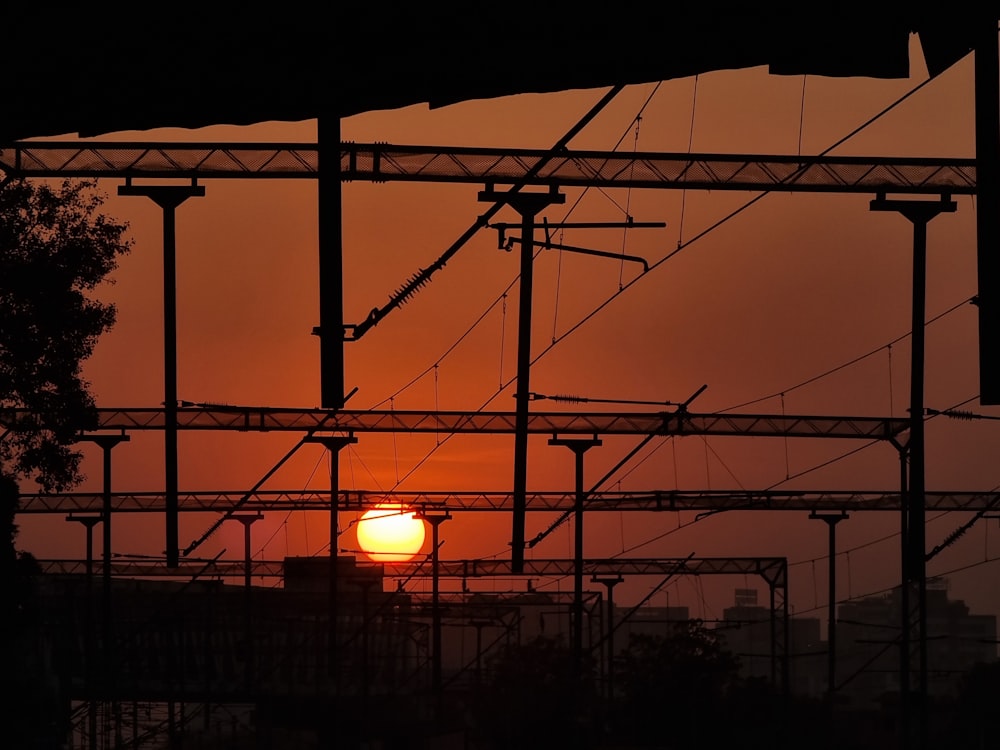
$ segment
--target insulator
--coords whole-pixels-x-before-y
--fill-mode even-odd
[[[403,304],[417,291],[429,282],[429,277],[424,269],[422,269],[415,274],[401,287],[396,292],[394,297],[399,304]]]
[[[587,400],[582,397],[577,396],[565,395],[553,395],[548,397],[553,400],[555,400],[576,403],[582,403]]]
[[[963,420],[971,420],[979,418],[979,415],[972,413],[974,412],[963,410],[949,410],[943,413],[952,418]]]

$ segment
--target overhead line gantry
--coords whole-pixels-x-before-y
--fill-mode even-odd
[[[628,558],[592,559],[585,561],[586,574],[651,575],[700,575],[704,574],[761,575],[781,586],[787,585],[787,559],[782,557],[693,557],[689,558]],[[510,560],[439,560],[439,576],[453,578],[506,577],[565,577],[573,574],[575,562],[571,559],[526,559],[523,572],[514,572]],[[116,577],[244,577],[244,561],[185,559],[178,568],[169,567],[163,560],[116,558],[111,561],[112,575]],[[383,577],[408,579],[432,576],[430,566],[420,562],[372,563],[383,569]],[[83,560],[38,560],[45,574],[82,574],[85,568]],[[255,577],[284,577],[285,561],[251,560],[251,574]],[[103,563],[96,560],[93,564],[99,573]]]
[[[885,417],[715,413],[698,414],[681,410],[673,412],[601,412],[585,413],[533,412],[528,416],[527,431],[534,434],[645,435],[695,435],[862,439],[894,441],[912,425],[908,418]],[[302,432],[480,434],[514,434],[516,417],[515,412],[454,411],[340,410],[244,406],[188,405],[176,409],[177,429],[190,431],[209,430],[252,432]],[[96,430],[155,431],[167,428],[167,415],[163,408],[99,408]],[[20,422],[32,416],[25,409],[0,409],[0,425],[16,430]]]
[[[899,492],[862,491],[708,490],[650,490],[646,491],[600,491],[589,493],[585,505],[586,511],[703,512],[740,511],[898,511],[905,507],[905,497]],[[340,510],[361,512],[389,501],[419,510],[435,510],[461,512],[508,511],[513,508],[513,492],[445,492],[353,490],[340,491]],[[240,508],[250,511],[329,511],[329,490],[261,490],[256,492],[232,491],[181,492],[178,496],[178,507],[185,512],[225,512]],[[18,512],[23,514],[101,513],[105,496],[100,493],[75,492],[62,494],[22,493]],[[937,511],[987,511],[1000,506],[1000,492],[950,492],[926,492],[926,509]],[[111,494],[111,509],[117,513],[164,512],[167,499],[163,492],[120,492]],[[575,492],[528,492],[525,509],[534,512],[562,512],[574,509]]]
[[[923,158],[708,154],[564,150],[556,154],[543,149],[477,148],[438,146],[340,143],[340,181],[486,183],[579,187],[849,193],[976,194],[977,160],[966,158]],[[47,177],[229,179],[317,179],[321,174],[318,144],[301,143],[188,143],[134,142],[130,143],[30,141],[0,146],[0,170],[10,177]]]

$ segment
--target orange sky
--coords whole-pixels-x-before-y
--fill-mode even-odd
[[[531,372],[531,391],[606,399],[682,401],[707,383],[691,410],[708,413],[783,392],[744,409],[750,412],[902,417],[908,404],[909,340],[799,389],[796,385],[881,348],[909,331],[912,226],[899,215],[869,213],[869,196],[773,194],[656,269],[543,355]],[[316,185],[310,181],[208,180],[206,197],[190,200],[178,210],[179,398],[242,405],[309,407],[319,404],[318,340],[309,333],[318,322]],[[346,388],[358,387],[350,408],[514,410],[513,389],[497,390],[514,376],[517,286],[507,296],[506,316],[497,301],[517,274],[517,254],[498,251],[495,232],[482,232],[415,297],[346,350]],[[627,88],[570,146],[609,150],[623,137],[621,150],[779,154],[819,153],[927,77],[917,48],[910,81],[777,77],[757,68]],[[733,489],[896,490],[899,470],[896,450],[882,444],[813,472],[808,470],[853,448],[855,442],[693,437],[659,442],[647,461],[632,463],[608,489]],[[433,262],[485,209],[474,185],[348,183],[344,185],[345,321],[359,322],[417,270]],[[826,600],[826,526],[797,513],[722,514],[693,524],[693,515],[593,513],[587,516],[587,556],[787,556],[792,564],[789,595],[796,612],[805,612]],[[148,199],[116,197],[117,182],[107,180],[108,211],[129,222],[137,245],[100,296],[118,304],[119,322],[85,367],[100,406],[149,407],[162,402],[161,213]],[[602,91],[575,91],[464,103],[433,111],[421,106],[348,118],[341,125],[345,141],[546,148],[596,102]],[[364,436],[340,458],[344,488],[399,489],[511,490],[513,437],[458,436],[435,448],[434,436]],[[746,193],[566,189],[566,205],[550,208],[547,218],[620,222],[625,206],[636,221],[667,221],[668,229],[566,233],[564,243],[658,259],[754,196]],[[970,56],[833,154],[973,157],[972,60]],[[535,263],[533,353],[539,352],[636,276],[636,267],[611,260],[546,251]],[[180,489],[241,491],[255,483],[297,441],[297,434],[180,433]],[[987,491],[999,486],[993,423],[936,420],[927,425],[927,490]],[[965,304],[927,328],[927,406],[979,408],[975,307]],[[934,317],[976,294],[973,199],[961,197],[956,211],[929,224],[927,315]],[[255,557],[320,554],[328,538],[326,515],[272,513],[253,527]],[[467,512],[442,526],[445,559],[508,554],[510,516]],[[898,584],[897,538],[841,555],[839,598]],[[162,489],[162,436],[138,433],[114,451],[114,488],[135,491]],[[115,134],[125,140],[314,141],[315,122]],[[84,529],[52,515],[22,519],[21,546],[44,558],[84,555]],[[530,440],[528,490],[572,490],[573,456],[540,436]],[[930,565],[931,575],[1000,555],[1000,529],[985,520]],[[731,588],[759,582],[723,580],[673,584],[670,599],[713,618],[731,602]],[[995,562],[950,577],[952,594],[981,612],[1000,612]],[[264,488],[299,489],[328,487],[328,465],[318,446],[302,450]],[[160,554],[164,543],[161,519],[115,518],[114,552]],[[895,532],[899,520],[888,514],[857,514],[837,528],[841,550],[857,547]],[[612,467],[636,441],[608,438],[585,456],[588,485]],[[229,523],[198,554],[242,558],[242,526]],[[528,557],[571,557],[571,526],[567,524]],[[181,520],[181,547],[200,536],[215,516],[188,513]],[[929,517],[928,545],[934,545],[968,516]],[[641,579],[615,593],[620,603],[637,600],[659,581]],[[88,445],[88,490],[101,488],[100,454]],[[528,539],[552,521],[545,514],[528,516]],[[340,547],[355,547],[353,531],[345,532]],[[518,220],[508,209],[497,219]]]

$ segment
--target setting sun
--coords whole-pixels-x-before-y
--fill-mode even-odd
[[[414,511],[405,509],[402,505],[394,503],[386,503],[364,513],[360,518],[357,527],[357,539],[359,547],[373,562],[401,562],[409,560],[419,552],[425,537],[425,526],[423,521],[415,517]]]

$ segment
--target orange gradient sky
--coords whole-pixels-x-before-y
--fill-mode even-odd
[[[742,412],[903,417],[909,401],[910,305],[912,229],[900,215],[869,212],[869,195],[772,194],[659,266],[567,336],[574,325],[637,276],[635,264],[545,250],[535,262],[533,354],[545,353],[531,371],[531,391],[605,399],[683,401],[707,383],[691,410],[712,413],[757,400]],[[309,408],[319,404],[317,241],[316,184],[307,180],[206,180],[206,194],[178,208],[178,395],[184,401]],[[414,298],[345,350],[349,407],[412,410],[512,410],[516,354],[517,254],[502,252],[492,231],[480,233]],[[916,43],[910,81],[779,77],[754,68],[626,88],[570,146],[574,148],[655,151],[778,154],[818,154],[927,77]],[[898,490],[899,464],[895,448],[880,444],[833,462],[860,442],[691,437],[654,442],[606,489],[731,489]],[[359,323],[417,270],[431,264],[484,210],[476,185],[344,184],[345,321]],[[695,522],[694,514],[592,513],[586,519],[586,556],[788,556],[793,611],[824,617],[827,526],[798,513],[723,513]],[[118,323],[85,367],[100,406],[147,407],[162,403],[161,212],[148,199],[116,197],[117,181],[105,180],[108,212],[129,222],[137,245],[99,295],[118,305]],[[572,91],[462,103],[437,110],[422,106],[350,117],[341,123],[344,141],[544,148],[556,142],[598,99],[604,91]],[[977,316],[967,300],[976,293],[975,201],[961,196],[956,213],[935,218],[928,232],[928,318],[956,308],[927,328],[926,405],[997,414],[978,405]],[[400,435],[364,435],[340,456],[343,488],[510,491],[514,437]],[[565,203],[543,213],[549,221],[622,221],[625,210],[637,221],[666,221],[667,229],[566,232],[565,244],[643,256],[651,265],[755,195],[735,192],[570,189]],[[969,56],[832,154],[973,157],[973,66]],[[180,433],[180,489],[243,491],[257,482],[298,439],[298,434]],[[995,423],[938,419],[927,423],[927,490],[988,491],[1000,486]],[[838,526],[839,558],[838,598],[879,591],[898,583],[898,538],[895,514],[859,513]],[[270,513],[252,528],[257,558],[326,554],[328,521],[324,513]],[[441,526],[443,559],[509,555],[510,515],[467,511]],[[315,141],[316,122],[113,134],[117,140]],[[163,489],[162,435],[137,433],[114,451],[114,490]],[[52,517],[22,517],[20,545],[43,558],[83,556],[85,535],[81,526]],[[538,436],[529,440],[528,490],[573,490],[574,455]],[[929,565],[930,576],[1000,556],[1000,529],[984,520]],[[731,603],[731,589],[760,581],[675,581],[669,599],[709,619]],[[319,446],[308,446],[278,472],[263,489],[328,488],[328,461]],[[978,612],[1000,612],[995,562],[950,575],[951,592]],[[115,517],[114,552],[163,554],[162,518]],[[607,438],[584,459],[588,487],[635,445],[635,439]],[[242,558],[242,525],[226,524],[196,554]],[[567,523],[527,556],[572,557],[572,526]],[[969,516],[928,514],[928,546],[935,545]],[[217,517],[194,512],[181,517],[181,547],[199,537]],[[631,580],[615,596],[620,603],[635,601],[659,581]],[[88,490],[101,488],[100,454],[86,445]],[[553,521],[547,514],[528,514],[528,539]],[[340,548],[356,548],[351,515],[345,513]],[[875,354],[801,387],[796,386],[870,353]],[[517,216],[506,208],[496,219],[513,223]],[[575,409],[541,401],[538,410]],[[571,590],[571,580],[547,585]]]

